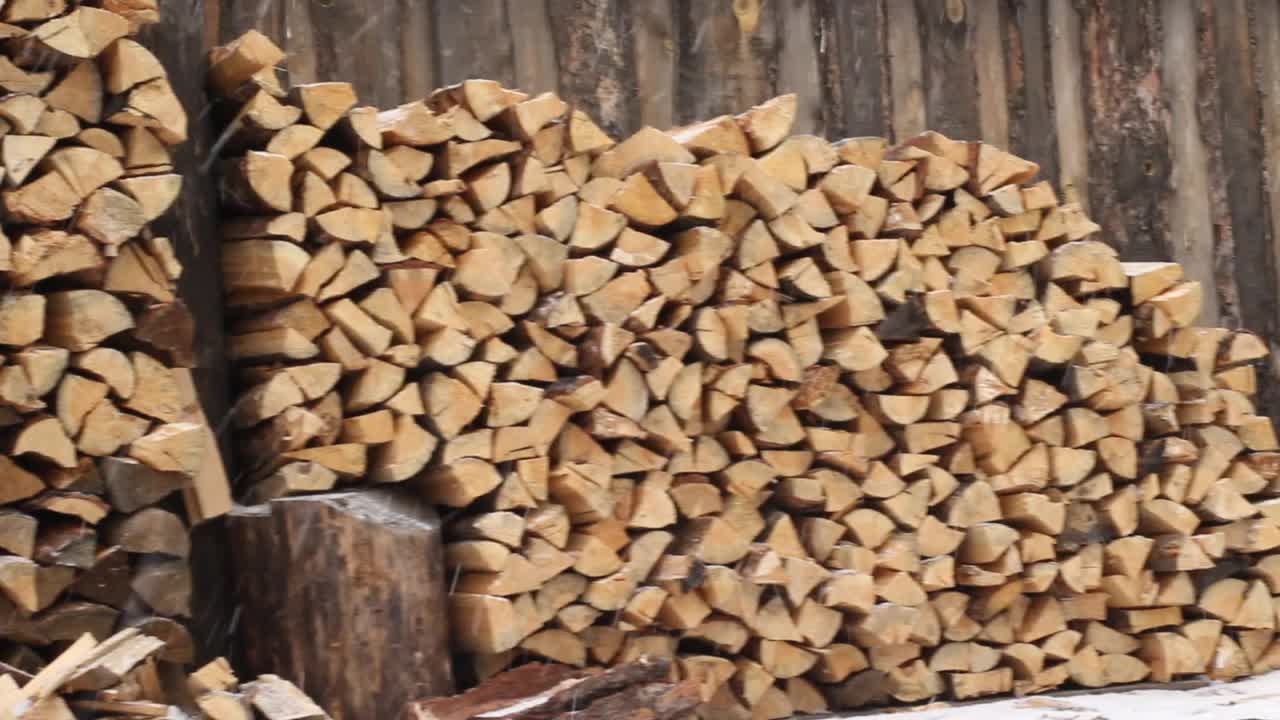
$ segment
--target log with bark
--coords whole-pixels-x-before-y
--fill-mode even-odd
[[[458,677],[482,680],[530,657],[580,667],[622,665],[647,656],[672,659],[672,680],[696,681],[703,718],[773,718],[834,708],[1185,677],[1232,677],[1280,665],[1274,606],[1280,590],[1280,444],[1252,398],[1269,348],[1251,333],[1195,325],[1204,291],[1174,263],[1124,262],[1076,203],[1062,201],[1034,164],[990,145],[925,132],[892,146],[881,138],[824,139],[791,133],[797,98],[783,95],[740,114],[617,140],[553,94],[534,95],[473,79],[388,110],[363,107],[345,83],[285,86],[275,72],[284,52],[254,33],[213,53],[212,83],[225,98],[223,269],[240,397],[237,420],[252,500],[330,490],[340,483],[399,483],[443,510]]]
[[[673,669],[671,660],[663,658],[642,658],[607,670],[582,670],[563,665],[527,664],[492,677],[460,695],[410,703],[404,713],[406,720],[479,720],[483,718],[501,718],[505,720],[534,720],[608,718],[623,720],[680,720],[699,704],[698,682],[692,679],[676,684],[665,681]]]
[[[281,498],[266,504],[234,510],[228,517],[228,536],[238,564],[243,669],[250,673],[274,673],[294,680],[337,718],[395,718],[409,701],[454,692],[449,655],[448,603],[440,521],[432,509],[401,492],[385,489]],[[308,545],[315,551],[297,551]]]
[[[119,627],[157,615],[180,620],[191,613],[188,527],[229,510],[230,494],[190,381],[192,321],[175,288],[182,270],[174,246],[186,238],[161,236],[152,226],[175,202],[184,178],[172,171],[171,151],[187,137],[187,119],[156,56],[132,37],[140,26],[158,20],[156,0],[69,2],[8,2],[0,15],[5,43],[0,52],[0,283],[0,636],[5,662],[34,674],[55,666],[61,650],[84,634],[104,644]],[[48,709],[49,717],[65,717],[64,710]]]

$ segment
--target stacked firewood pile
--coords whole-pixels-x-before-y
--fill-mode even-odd
[[[1158,680],[1203,673],[1230,678],[1280,665],[1274,637],[1280,566],[1280,460],[1273,428],[1251,402],[1266,347],[1252,334],[1195,326],[1203,290],[1174,263],[1123,263],[1076,204],[1061,202],[1034,164],[991,146],[925,133],[892,147],[877,137],[830,142],[790,132],[796,99],[785,95],[745,112],[663,132],[649,127],[618,143],[552,93],[533,96],[475,79],[388,111],[364,107],[343,82],[282,87],[273,68],[284,53],[253,33],[214,53],[211,82],[234,106],[224,146],[224,278],[234,316],[229,347],[243,386],[236,417],[257,500],[354,481],[409,484],[427,500],[448,508],[453,630],[465,667],[482,679],[528,657],[579,666],[624,664],[645,656],[672,657],[675,678],[697,680],[704,717],[774,718],[837,707]]]
[[[195,485],[207,482],[205,452],[212,438],[202,420],[190,381],[191,323],[174,287],[182,268],[174,253],[175,240],[150,229],[176,199],[183,181],[170,164],[171,147],[187,138],[187,119],[158,60],[130,36],[142,25],[157,20],[154,2],[6,2],[0,12],[0,88],[3,231],[0,235],[0,426],[4,426],[0,478],[0,637],[5,641],[0,659],[15,668],[36,674],[50,655],[87,632],[105,640],[126,617],[133,624],[152,615],[181,618],[189,614],[188,536],[181,491],[188,491],[191,521],[217,511]],[[149,619],[144,626],[156,632],[185,633],[173,620]]]
[[[153,718],[186,718],[185,710],[213,720],[248,720],[254,716],[270,720],[322,720],[329,716],[290,682],[269,674],[259,677],[256,681],[242,685],[224,658],[213,661],[188,676],[180,672],[181,663],[190,661],[189,639],[160,637],[127,627],[100,642],[89,632],[78,637],[47,665],[34,674],[11,669],[0,675],[0,719],[39,718],[46,720],[73,720],[77,717]]]

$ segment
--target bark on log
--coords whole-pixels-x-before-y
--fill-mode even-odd
[[[238,509],[228,519],[232,547],[238,563],[238,582],[244,610],[240,625],[245,666],[252,671],[275,673],[294,680],[338,720],[397,717],[408,701],[453,693],[453,681],[448,644],[447,602],[439,520],[434,511],[400,494],[382,490],[335,493],[275,500],[265,505]]]

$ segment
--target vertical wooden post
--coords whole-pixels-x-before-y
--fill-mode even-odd
[[[815,43],[815,9],[813,0],[790,0],[779,5],[776,18],[778,25],[778,51],[776,88],[787,88],[778,92],[795,92],[798,97],[798,110],[793,133],[825,134],[823,107],[826,101],[823,84],[814,80],[819,77],[818,52]]]
[[[820,7],[818,20],[821,36],[820,49],[825,85],[825,124],[829,138],[885,135],[889,129],[888,117],[891,107],[888,97],[887,53],[885,49],[886,23],[884,3],[879,1],[848,3],[837,0],[825,0]]]
[[[1205,325],[1220,325],[1219,294],[1228,290],[1217,281],[1214,261],[1215,245],[1208,173],[1208,153],[1205,143],[1206,130],[1201,123],[1197,107],[1201,99],[1197,74],[1199,65],[1197,15],[1195,4],[1186,0],[1167,0],[1161,6],[1162,43],[1161,52],[1163,66],[1161,75],[1168,116],[1169,193],[1171,197],[1167,212],[1169,241],[1165,244],[1171,251],[1171,259],[1183,263],[1188,279],[1200,281],[1205,290],[1199,322]]]
[[[980,138],[978,93],[974,92],[978,80],[973,50],[969,42],[974,21],[972,3],[956,2],[929,2],[925,0],[916,3],[916,17],[922,58],[926,127],[953,138]]]
[[[144,29],[140,38],[166,66],[171,82],[188,115],[190,139],[174,152],[175,171],[183,176],[183,191],[172,209],[156,223],[156,232],[169,236],[185,269],[179,283],[179,297],[193,316],[195,331],[194,366],[190,372],[205,414],[216,434],[229,407],[229,388],[223,341],[223,314],[216,195],[209,169],[204,167],[214,141],[204,89],[207,38],[204,0],[171,0],[163,4],[160,24]],[[224,655],[231,611],[227,578],[230,574],[222,522],[215,520],[193,530],[191,563],[194,581],[191,629],[202,658]]]
[[[1038,163],[1043,178],[1059,183],[1057,138],[1058,128],[1053,115],[1053,68],[1050,63],[1051,45],[1047,14],[1047,0],[1027,0],[1012,6],[1006,15],[1008,43],[1006,64],[1008,115],[1011,150],[1017,154]]]
[[[400,0],[402,11],[400,34],[400,57],[403,88],[403,95],[396,100],[396,104],[422,99],[440,85],[438,81],[434,36],[434,8],[431,0]]]
[[[1006,148],[1010,145],[1008,84],[1005,61],[1006,55],[1003,34],[1003,4],[997,0],[978,0],[969,5],[968,15],[971,32],[969,36],[972,41],[978,94],[978,120],[982,141]]]
[[[635,109],[639,104],[635,96],[635,69],[632,62],[632,36],[625,24],[626,14],[622,3],[599,0],[549,0],[547,5],[560,75],[560,93],[565,100],[589,113],[604,130],[619,139],[635,129]]]
[[[1270,248],[1272,257],[1277,259],[1268,283],[1272,293],[1280,293],[1280,179],[1280,105],[1274,101],[1280,94],[1280,6],[1274,3],[1251,3],[1250,24],[1254,41],[1245,43],[1257,51],[1254,66],[1249,68],[1251,74],[1256,67],[1261,109],[1260,132],[1262,139],[1260,157],[1264,177],[1271,178],[1265,187],[1264,206],[1269,210]],[[1265,400],[1280,395],[1280,364],[1272,362],[1266,375],[1268,382],[1263,388],[1264,402],[1261,407],[1275,418],[1280,417],[1280,398],[1270,403]],[[1261,307],[1276,315],[1273,321],[1280,328],[1280,303],[1273,302],[1269,304],[1259,303]],[[1271,341],[1273,347],[1277,340],[1273,337]]]
[[[533,96],[548,91],[557,92],[559,85],[558,67],[546,0],[508,0],[507,14],[513,46],[513,66],[517,87]]]
[[[1173,260],[1171,247],[1176,241],[1170,234],[1171,179],[1173,167],[1169,130],[1166,121],[1166,90],[1161,83],[1162,34],[1161,13],[1164,4],[1153,0],[1134,0],[1124,3],[1086,2],[1080,17],[1082,54],[1072,60],[1084,72],[1088,135],[1081,141],[1088,149],[1088,186],[1075,189],[1088,194],[1090,215],[1102,228],[1104,235],[1126,260]],[[1063,144],[1074,139],[1064,135]]]
[[[1212,38],[1211,57],[1202,58],[1199,68],[1212,63],[1214,86],[1200,88],[1201,106],[1211,103],[1217,112],[1205,113],[1218,132],[1206,134],[1217,164],[1210,167],[1216,183],[1214,199],[1220,198],[1229,216],[1230,248],[1218,247],[1218,264],[1234,274],[1235,308],[1224,305],[1223,318],[1243,320],[1243,325],[1274,342],[1280,331],[1277,315],[1277,254],[1274,245],[1276,228],[1268,222],[1265,144],[1263,140],[1264,105],[1275,114],[1275,95],[1260,92],[1259,78],[1255,74],[1255,61],[1262,52],[1276,55],[1275,49],[1255,48],[1249,36],[1254,23],[1246,0],[1231,0],[1200,7],[1203,24],[1212,26],[1201,33]],[[1278,190],[1273,174],[1270,189]],[[1205,93],[1216,91],[1205,103]]]
[[[496,80],[507,86],[513,85],[516,78],[513,66],[514,50],[506,0],[475,0],[471,2],[439,2],[435,3],[434,32],[435,57],[441,85],[453,84],[471,78],[484,78]]]
[[[1059,175],[1055,179],[1064,198],[1079,201],[1086,212],[1090,211],[1088,188],[1089,170],[1089,143],[1081,63],[1081,22],[1078,12],[1070,0],[1048,0],[1050,78],[1053,92],[1051,104],[1057,128],[1057,139]]]
[[[912,136],[926,129],[923,63],[918,19],[915,4],[911,2],[886,2],[886,52],[890,60],[891,112],[891,139],[898,141]]]
[[[1270,208],[1271,256],[1280,259],[1280,105],[1274,101],[1280,96],[1280,7],[1273,3],[1260,2],[1253,6],[1253,24],[1256,40],[1251,44],[1246,40],[1245,44],[1257,49],[1256,63],[1260,97],[1267,100],[1261,103],[1261,159],[1264,177],[1270,177],[1263,203]],[[1277,260],[1271,284],[1274,293],[1280,285],[1280,260]],[[1274,303],[1266,307],[1271,313],[1279,313],[1280,308]],[[1280,326],[1280,315],[1274,321]]]
[[[650,0],[632,7],[632,21],[636,80],[639,99],[639,124],[665,129],[674,126],[676,66],[679,57],[678,34],[671,0]]]

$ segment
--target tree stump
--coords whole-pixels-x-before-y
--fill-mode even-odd
[[[402,494],[379,489],[276,499],[268,504],[238,509],[229,517],[229,530],[237,567],[242,615],[239,621],[239,637],[245,673],[273,672],[296,682],[337,720],[398,717],[408,701],[454,692],[448,645],[447,600],[439,519],[433,510]]]

